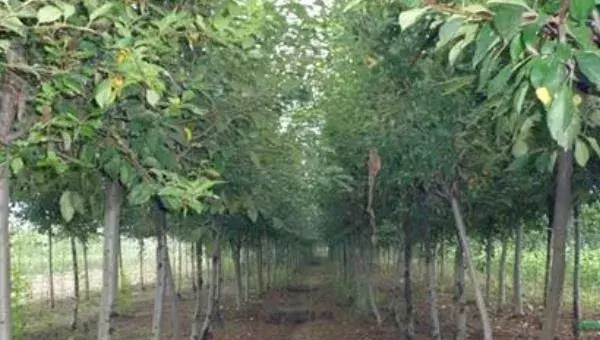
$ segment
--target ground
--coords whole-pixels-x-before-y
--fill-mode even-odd
[[[222,307],[222,313],[225,323],[222,329],[215,331],[214,340],[266,340],[270,339],[285,340],[376,340],[387,340],[403,338],[393,326],[393,318],[385,306],[381,306],[385,324],[380,328],[367,318],[359,318],[346,307],[340,304],[333,289],[334,276],[329,268],[322,265],[313,265],[302,270],[282,288],[266,293],[263,298],[252,301],[245,310],[237,311],[234,307],[234,291],[226,285]],[[93,304],[83,305],[83,319],[77,331],[71,331],[67,328],[69,311],[68,304],[62,304],[44,326],[31,331],[25,338],[32,340],[95,339],[96,328]],[[123,313],[117,318],[118,339],[149,339],[152,316],[153,296],[151,290],[133,295],[127,306],[122,307]],[[528,315],[515,317],[506,312],[492,312],[495,340],[537,339],[540,329],[539,310],[530,306]],[[451,295],[442,293],[440,297],[440,310],[444,339],[453,339],[452,306]],[[194,300],[192,292],[183,292],[181,304],[181,325],[184,337],[189,339],[190,319],[193,314]],[[415,306],[417,339],[428,339],[428,307],[425,301]],[[469,304],[469,333],[471,339],[482,339],[475,306]],[[570,322],[566,313],[556,339],[571,339]],[[390,289],[390,280],[383,278],[378,281],[378,288],[382,292]],[[165,315],[166,339],[170,339],[170,312],[167,308]],[[45,309],[39,311],[39,315],[29,315],[28,318],[42,318],[49,312]],[[600,339],[600,335],[590,334],[587,339]],[[424,296],[424,291],[416,289],[415,296]]]

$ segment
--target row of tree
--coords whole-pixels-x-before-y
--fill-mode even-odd
[[[282,255],[274,265],[296,265],[300,260],[300,250],[314,240],[310,217],[316,213],[301,189],[310,181],[302,170],[302,149],[295,143],[293,134],[281,128],[280,119],[307,98],[297,81],[303,79],[311,52],[306,25],[318,27],[318,20],[307,15],[307,9],[290,0],[275,3],[224,1],[148,1],[132,2],[88,0],[77,3],[58,1],[3,2],[0,6],[0,50],[3,56],[0,125],[0,339],[12,339],[10,261],[8,217],[12,209],[52,240],[52,228],[58,226],[71,240],[74,260],[76,240],[85,241],[101,228],[104,242],[102,295],[98,319],[98,339],[113,339],[119,332],[113,327],[118,308],[119,263],[121,234],[141,239],[151,236],[157,238],[156,295],[151,338],[163,338],[163,308],[166,291],[175,307],[178,303],[166,239],[167,232],[196,247],[197,287],[203,287],[202,254],[206,251],[211,257],[209,300],[203,301],[198,293],[191,338],[208,339],[213,322],[220,319],[218,311],[221,283],[221,248],[231,247],[237,276],[238,306],[242,297],[241,248],[245,249],[246,265],[252,248],[257,259],[259,287],[263,287],[262,263],[271,264],[275,253]],[[173,308],[173,336],[180,339],[177,309]],[[74,304],[72,328],[78,327],[78,304]],[[75,301],[79,290],[75,265]]]
[[[483,327],[482,339],[493,339],[493,330],[488,314],[492,246],[498,239],[503,245],[500,277],[505,277],[508,240],[515,242],[514,312],[523,315],[520,269],[524,233],[535,227],[539,233],[540,217],[548,217],[544,300],[546,304],[541,339],[554,339],[563,295],[567,226],[575,225],[576,260],[574,277],[578,278],[580,233],[578,219],[581,204],[595,199],[598,160],[591,154],[599,152],[596,104],[600,56],[595,40],[599,36],[592,23],[600,16],[593,1],[553,1],[497,0],[489,1],[469,1],[459,4],[431,1],[358,1],[338,4],[332,15],[330,61],[322,70],[320,94],[315,106],[297,113],[298,119],[321,127],[322,135],[316,136],[321,146],[318,161],[346,176],[345,186],[332,190],[323,186],[318,196],[326,220],[321,231],[353,290],[356,307],[370,311],[381,324],[380,310],[373,293],[373,275],[379,257],[372,255],[382,249],[402,249],[405,311],[396,315],[406,339],[415,338],[412,269],[415,249],[422,249],[427,268],[432,338],[441,339],[437,301],[436,262],[449,244],[457,248],[457,338],[464,339],[467,335],[464,288],[465,276],[470,279]],[[470,239],[480,240],[487,246],[487,291],[482,290],[468,245]],[[574,331],[580,337],[578,294],[575,290]],[[372,152],[376,152],[382,164],[380,174],[372,173]],[[501,290],[502,301],[507,293]]]

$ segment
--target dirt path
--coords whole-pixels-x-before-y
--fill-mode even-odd
[[[270,292],[258,303],[249,309],[246,316],[229,322],[227,327],[222,331],[216,334],[215,340],[230,340],[237,339],[260,340],[270,339],[285,340],[330,340],[339,339],[350,340],[393,339],[389,331],[379,330],[368,323],[354,320],[349,314],[347,308],[336,305],[334,292],[331,286],[332,278],[325,266],[312,266],[304,269],[283,289]]]

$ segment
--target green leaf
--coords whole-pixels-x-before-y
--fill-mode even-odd
[[[247,209],[247,214],[251,221],[254,223],[257,221],[258,217],[258,212],[254,207]]]
[[[536,88],[546,87],[553,96],[560,89],[567,79],[567,72],[564,64],[560,62],[557,58],[537,58],[532,60],[530,78],[532,85]]]
[[[105,108],[111,104],[114,99],[113,92],[111,87],[111,83],[109,79],[106,79],[100,83],[96,86],[95,93],[95,100],[100,108]]]
[[[463,39],[454,44],[450,50],[448,57],[449,61],[449,65],[452,66],[454,65],[457,59],[466,46],[468,46],[470,42],[465,39]]]
[[[132,184],[134,176],[133,177],[133,172],[131,167],[128,163],[124,162],[121,165],[119,177],[121,182],[124,186],[129,188]]]
[[[72,221],[73,218],[75,213],[71,196],[73,194],[69,191],[64,191],[61,196],[59,202],[60,211],[63,218],[67,223],[71,221]]]
[[[506,171],[516,171],[523,168],[528,164],[530,159],[528,154],[526,154],[515,158],[509,165],[506,169]]]
[[[90,23],[94,21],[96,19],[107,14],[112,8],[113,7],[113,3],[106,3],[101,6],[93,11],[90,15],[89,17],[89,21]]]
[[[492,75],[492,73],[496,71],[499,65],[499,59],[497,55],[490,53],[486,57],[481,64],[480,69],[478,76],[479,76],[478,83],[478,90],[481,91],[485,89],[488,85],[489,80]]]
[[[57,4],[61,9],[63,13],[62,13],[64,18],[67,19],[73,15],[76,11],[76,9],[74,5],[65,2],[61,2]]]
[[[571,0],[570,3],[570,7],[569,12],[572,18],[577,21],[582,22],[589,18],[595,5],[595,0]]]
[[[584,49],[590,50],[595,49],[594,36],[592,32],[587,25],[581,25],[577,26],[567,25],[568,32],[572,35],[580,46]]]
[[[153,186],[146,183],[141,183],[134,186],[131,191],[128,197],[129,202],[134,205],[140,205],[145,203],[149,201],[156,191]]]
[[[526,11],[526,7],[518,5],[507,4],[496,6],[493,22],[494,27],[500,36],[506,41],[510,40],[521,30],[522,14]]]
[[[590,157],[589,151],[584,141],[580,139],[577,139],[575,144],[575,148],[574,153],[575,159],[578,165],[582,167],[585,167]]]
[[[600,85],[600,56],[598,53],[591,51],[583,51],[575,54],[576,61],[579,69],[589,80],[597,85]]]
[[[343,11],[344,13],[349,11],[356,7],[357,6],[363,1],[361,0],[353,0],[344,7]]]
[[[146,99],[149,105],[153,107],[156,107],[160,99],[160,96],[155,90],[151,89],[147,89],[146,92]]]
[[[469,45],[470,41],[466,40],[467,39],[462,39],[452,46],[448,56],[449,61],[449,65],[452,66],[454,65],[457,59],[460,55],[464,48]]]
[[[399,16],[399,24],[403,31],[416,23],[429,9],[428,5],[427,7],[411,9],[406,11],[401,12]]]
[[[588,142],[588,143],[596,153],[598,157],[599,155],[600,157],[600,146],[597,141],[594,137],[586,137],[586,139]]]
[[[556,47],[556,51],[555,53],[557,60],[563,63],[568,63],[571,59],[573,56],[573,50],[570,45],[559,43]]]
[[[249,154],[249,156],[252,162],[257,168],[261,168],[261,163],[258,156],[254,152],[250,151]]]
[[[526,50],[533,52],[538,50],[538,44],[540,37],[538,34],[540,28],[536,25],[527,25],[523,30],[521,37],[521,39]]]
[[[509,80],[512,74],[512,65],[508,65],[498,72],[498,73],[489,83],[487,93],[489,97],[493,97],[503,92],[506,88]]]
[[[524,52],[524,48],[522,43],[521,34],[520,34],[511,40],[509,52],[510,52],[511,58],[512,61],[515,62],[519,61]]]
[[[70,151],[72,143],[72,139],[70,134],[66,131],[61,131],[61,133],[63,141],[63,146],[65,150],[66,151]]]
[[[516,92],[514,99],[514,108],[518,115],[522,112],[526,97],[529,89],[529,85],[527,82],[523,82],[519,88]]]
[[[466,33],[463,27],[464,19],[459,17],[455,17],[447,20],[441,27],[439,31],[439,38],[436,44],[436,49],[440,49],[454,39]],[[474,30],[478,27],[475,25],[470,25],[472,30]]]
[[[11,162],[11,169],[13,173],[13,174],[17,174],[21,172],[24,167],[24,163],[22,159],[19,157],[14,157]]]
[[[40,8],[37,13],[37,17],[38,23],[50,23],[58,20],[63,15],[63,11],[60,9],[54,6],[50,5],[46,5],[46,6]]]
[[[103,168],[111,179],[118,179],[120,175],[121,161],[121,159],[119,155],[115,155],[105,164],[104,164]]]
[[[515,157],[519,157],[523,156],[527,154],[529,149],[527,144],[526,141],[521,138],[519,138],[519,140],[518,138],[513,146],[512,151],[512,152]]]
[[[465,12],[474,13],[486,13],[491,14],[490,10],[487,8],[479,4],[470,4],[472,5],[467,5],[462,8]]]
[[[489,0],[487,4],[494,5],[509,5],[521,7],[525,10],[531,10],[531,9],[524,0]]]
[[[572,98],[572,91],[568,85],[564,84],[556,95],[549,109],[548,110],[546,120],[549,131],[553,139],[558,142],[558,144],[566,149],[570,147],[568,140],[570,138],[566,138],[567,129],[572,120],[574,106]]]
[[[476,67],[486,56],[494,46],[500,42],[499,38],[496,34],[490,23],[483,25],[478,35],[476,42],[476,48],[473,57],[473,67]]]
[[[70,191],[71,195],[70,193],[71,204],[75,211],[80,214],[84,214],[85,212],[85,206],[84,201],[80,194],[77,192]]]
[[[0,21],[0,27],[1,27],[8,31],[11,31],[23,37],[26,35],[26,27],[17,15],[4,15]],[[1,45],[6,45],[5,49],[8,49],[9,41],[7,41],[6,44]]]

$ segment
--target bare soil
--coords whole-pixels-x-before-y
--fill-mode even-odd
[[[402,334],[394,325],[394,318],[388,306],[381,306],[385,324],[379,329],[369,316],[360,318],[348,307],[341,303],[333,287],[334,278],[326,267],[312,266],[303,270],[283,288],[271,290],[261,298],[250,301],[244,310],[238,311],[234,308],[234,291],[230,286],[225,286],[220,313],[225,321],[222,328],[214,331],[214,340],[338,340],[389,340],[403,338]],[[55,316],[49,324],[25,335],[26,340],[95,339],[96,333],[95,307],[93,303],[84,306],[82,321],[76,331],[68,330],[69,303],[64,303],[53,313],[46,309],[28,316],[41,318],[50,312]],[[117,339],[149,339],[152,318],[153,294],[151,289],[143,293],[136,293],[129,304],[121,308],[122,314],[117,317]],[[526,315],[514,316],[508,311],[492,311],[491,315],[494,325],[494,338],[499,340],[538,339],[541,322],[539,308],[530,307]],[[444,339],[452,339],[454,331],[452,294],[440,293],[440,315]],[[429,340],[428,302],[419,300],[416,306],[416,339]],[[189,337],[190,324],[194,306],[193,292],[184,292],[180,303],[181,313],[181,327],[185,339]],[[482,339],[481,330],[475,305],[469,304],[469,339]],[[564,313],[557,339],[572,339],[569,315]],[[390,294],[397,289],[389,278],[381,278],[378,282],[378,289],[381,294]],[[166,339],[171,339],[170,328],[170,311],[167,306],[165,321]],[[587,339],[600,339],[600,334],[587,334]],[[423,297],[425,292],[416,288],[416,296]]]

